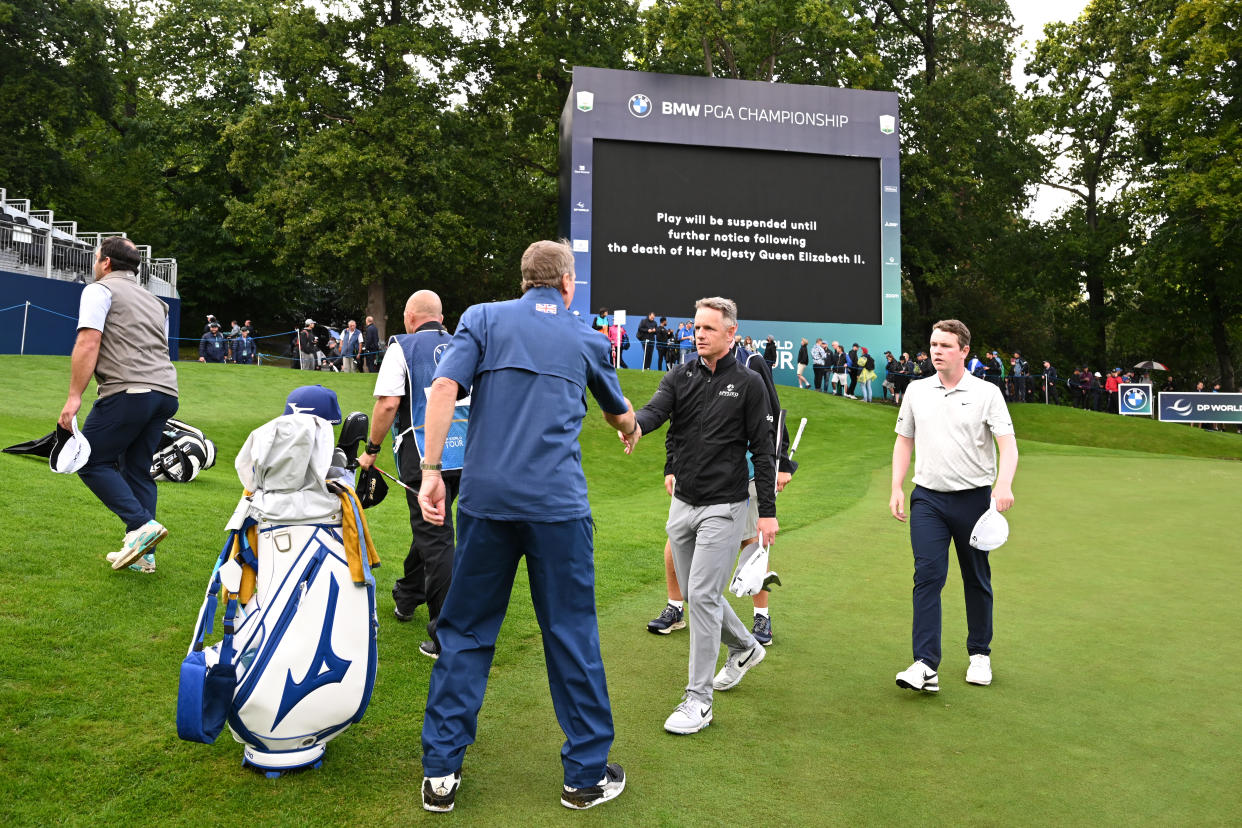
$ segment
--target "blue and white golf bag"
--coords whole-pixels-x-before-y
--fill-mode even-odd
[[[332,429],[326,421],[304,413],[279,417],[251,433],[235,463],[244,488],[251,493],[242,498],[228,526],[229,536],[214,568],[189,653],[182,665],[177,718],[181,738],[211,743],[227,721],[234,738],[245,745],[244,762],[274,775],[296,768],[319,765],[327,742],[363,717],[373,688],[377,662],[375,584],[370,567],[378,565],[361,507],[351,487],[325,482],[332,451]],[[225,604],[222,641],[206,645],[220,601]]]

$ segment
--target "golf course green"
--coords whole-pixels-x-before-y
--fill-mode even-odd
[[[1242,676],[1242,436],[1035,404],[1012,407],[1020,453],[1009,542],[991,554],[996,603],[992,686],[968,686],[961,579],[953,565],[944,594],[944,652],[938,696],[899,690],[893,675],[908,665],[912,562],[906,527],[888,515],[888,468],[896,409],[782,387],[791,429],[809,420],[796,458],[802,467],[777,502],[781,531],[771,555],[782,582],[771,597],[774,640],[767,659],[735,689],[716,695],[714,724],[701,733],[679,738],[661,730],[686,684],[687,631],[651,636],[644,625],[664,607],[662,544],[668,497],[662,487],[663,431],[645,437],[629,458],[591,400],[581,443],[596,524],[597,604],[616,729],[612,758],[627,769],[627,790],[616,800],[580,816],[559,806],[561,734],[552,712],[538,631],[521,572],[500,639],[476,743],[467,754],[455,812],[436,816],[420,809],[420,730],[431,661],[419,654],[426,609],[407,625],[393,619],[390,590],[409,544],[408,512],[400,489],[367,514],[378,549],[379,670],[366,718],[329,744],[323,768],[271,780],[241,766],[241,747],[225,733],[211,746],[179,741],[174,724],[178,671],[227,520],[241,492],[232,461],[250,430],[282,412],[284,396],[307,378],[286,368],[178,363],[182,419],[202,429],[218,445],[218,464],[190,484],[160,484],[159,518],[171,532],[157,552],[157,573],[111,572],[103,556],[119,546],[124,529],[75,476],[53,475],[43,461],[0,455],[0,762],[0,818],[12,825],[258,824],[263,825],[546,825],[586,821],[611,825],[1224,825],[1242,822],[1242,707],[1237,702]],[[50,432],[64,401],[70,363],[63,357],[0,356],[0,446]],[[337,390],[344,411],[371,411],[371,376],[317,373],[313,379]],[[654,392],[659,374],[624,370],[621,384],[638,407]],[[388,442],[379,465],[393,471]]]

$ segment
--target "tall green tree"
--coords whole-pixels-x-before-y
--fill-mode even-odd
[[[854,0],[658,0],[644,14],[645,49],[640,64],[645,70],[762,81],[870,88],[887,81],[870,24]]]
[[[1146,295],[1162,301],[1162,307],[1148,307],[1156,320],[1176,319],[1176,332],[1188,351],[1201,343],[1214,360],[1220,382],[1227,391],[1236,388],[1237,338],[1242,328],[1242,128],[1242,4],[1238,0],[1148,0],[1137,5],[1141,15],[1168,23],[1148,41],[1130,68],[1129,81],[1137,103],[1144,170],[1137,201],[1150,233],[1138,256],[1138,281]]]
[[[882,56],[894,69],[901,99],[902,159],[902,260],[909,300],[903,314],[903,329],[912,341],[922,340],[944,305],[960,306],[985,283],[1004,277],[1003,261],[990,254],[1004,248],[1021,226],[1018,217],[1027,200],[1027,187],[1038,172],[1038,159],[1029,142],[1029,122],[1023,118],[1010,76],[1014,30],[1005,0],[871,0],[871,14]]]
[[[66,154],[66,145],[89,120],[110,110],[117,86],[110,68],[108,34],[113,27],[110,12],[101,0],[0,0],[0,143],[0,185],[7,189],[9,198],[27,197],[40,207],[61,208],[59,188],[74,177],[77,171]]]
[[[1131,222],[1124,196],[1136,172],[1136,139],[1133,124],[1134,104],[1124,77],[1141,43],[1155,31],[1154,19],[1128,14],[1123,0],[1096,0],[1074,22],[1049,24],[1027,69],[1032,117],[1043,131],[1038,144],[1043,154],[1044,173],[1039,183],[1073,195],[1073,204],[1054,225],[1062,242],[1049,263],[1069,285],[1083,292],[1089,336],[1082,356],[1090,355],[1100,365],[1110,354],[1108,330],[1116,315],[1118,293],[1129,278],[1127,252],[1132,239]]]

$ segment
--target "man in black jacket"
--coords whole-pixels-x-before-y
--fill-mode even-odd
[[[847,364],[849,379],[849,384],[846,396],[852,399],[856,399],[856,392],[858,380],[861,373],[859,347],[858,343],[853,343],[847,355]]]
[[[658,353],[658,370],[664,370],[673,363],[673,357],[670,351],[673,345],[674,332],[669,328],[666,317],[661,317],[659,321],[659,327],[655,330],[656,349]]]
[[[664,723],[668,732],[688,734],[700,731],[712,722],[713,690],[728,690],[765,657],[764,648],[723,598],[744,528],[748,494],[747,450],[752,454],[758,502],[758,533],[765,546],[771,543],[778,530],[775,507],[774,420],[761,376],[739,364],[729,352],[737,327],[736,304],[719,297],[698,300],[694,326],[698,360],[666,372],[655,395],[637,415],[637,439],[671,419],[670,439],[677,446],[672,469],[675,480],[667,528],[679,585],[690,604],[690,647],[689,680],[684,699]],[[722,641],[730,651],[723,669],[712,679]]]
[[[363,336],[363,363],[367,373],[377,373],[377,355],[380,349],[380,337],[378,328],[374,323],[373,316],[366,316],[366,325]]]
[[[643,350],[643,370],[650,369],[653,355],[656,345],[656,336],[657,324],[655,315],[653,311],[638,324],[637,337]]]

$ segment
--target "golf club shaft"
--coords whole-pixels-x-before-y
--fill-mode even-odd
[[[798,447],[807,423],[807,418],[803,417],[801,420],[799,428],[792,443],[789,455],[791,460]]]
[[[417,491],[377,466],[376,464],[372,467],[382,475],[403,488],[409,491],[417,493]]]

